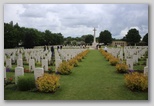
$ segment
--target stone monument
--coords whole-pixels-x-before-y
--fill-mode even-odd
[[[96,40],[95,34],[96,30],[96,28],[93,29],[94,33],[94,39],[92,44],[92,48],[95,49],[97,45]]]

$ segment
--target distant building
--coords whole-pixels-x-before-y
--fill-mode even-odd
[[[125,41],[112,41],[112,44],[110,45],[115,46],[120,46],[118,45],[123,46],[127,46],[127,42]]]

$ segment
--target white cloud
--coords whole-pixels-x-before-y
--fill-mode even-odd
[[[70,36],[81,36],[85,34],[93,34],[93,29],[95,26],[97,30],[96,32],[96,36],[99,36],[99,33],[104,30],[109,30],[111,33],[113,38],[118,38],[123,37],[127,30],[128,27],[128,29],[134,26],[139,29],[140,32],[142,36],[148,33],[148,5],[146,4],[5,4],[4,7],[4,22],[8,22],[13,21],[15,24],[17,21],[20,26],[28,27],[32,27],[37,29],[41,31],[43,31],[47,29],[52,31],[53,32],[61,32],[65,37]]]
[[[19,16],[21,14],[24,12],[24,8],[23,10],[22,5],[18,4],[4,4],[4,22],[8,22],[7,23],[11,21],[15,22],[13,23],[21,22],[22,21]]]
[[[120,35],[120,37],[124,37],[127,33],[129,29],[127,26],[125,29],[121,30]]]

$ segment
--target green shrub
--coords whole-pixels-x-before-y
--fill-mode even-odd
[[[53,69],[52,68],[48,68],[48,72],[49,74],[53,73]]]
[[[58,72],[58,73],[66,75],[70,74],[73,67],[71,66],[70,66],[68,62],[62,62],[59,66],[57,70]]]
[[[42,92],[54,92],[58,89],[56,88],[59,88],[60,84],[59,83],[60,76],[53,74],[44,74],[43,76],[39,77],[36,81],[37,89]]]
[[[128,88],[134,91],[147,91],[148,89],[148,77],[143,74],[143,73],[134,72],[130,74],[125,74],[125,83]]]
[[[82,61],[82,57],[81,56],[77,56],[75,57],[78,62],[81,62]]]
[[[116,67],[116,71],[120,73],[124,73],[128,72],[128,66],[124,63],[119,63],[121,64],[117,64]]]
[[[36,87],[35,85],[35,81],[34,77],[24,76],[19,76],[18,79],[17,86],[19,90],[24,91],[30,90]]]
[[[68,61],[70,63],[68,64],[74,67],[77,67],[78,66],[78,62],[76,58],[74,58]]]
[[[111,65],[115,66],[117,63],[118,65],[119,59],[115,58],[111,58],[109,61]]]
[[[26,61],[23,61],[23,65],[28,65],[30,64]]]
[[[105,57],[107,61],[108,61],[113,58],[114,58],[111,54],[107,53],[106,55],[105,53]]]
[[[15,69],[14,68],[10,68],[10,72],[15,72]]]

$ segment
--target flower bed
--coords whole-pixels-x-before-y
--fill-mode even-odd
[[[128,88],[134,91],[139,91],[137,90],[142,91],[147,91],[148,89],[148,77],[143,74],[143,73],[134,72],[130,74],[125,74],[125,83]]]
[[[44,74],[43,76],[39,77],[36,81],[36,85],[38,90],[42,92],[54,92],[59,88],[60,84],[59,82],[60,76],[53,74]]]

